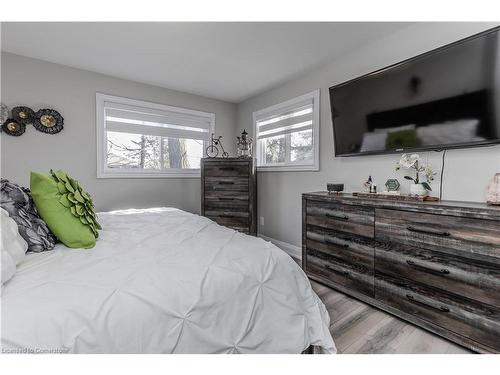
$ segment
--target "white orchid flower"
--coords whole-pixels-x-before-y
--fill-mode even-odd
[[[420,160],[420,156],[417,154],[403,154],[400,159],[396,164],[396,171],[402,168],[415,170],[415,177],[406,175],[405,174],[404,178],[411,181],[416,184],[422,184],[428,191],[432,190],[429,183],[433,181],[436,173],[430,164],[425,163]],[[427,182],[421,182],[419,174],[424,172]]]
[[[410,169],[411,168],[419,161],[420,157],[418,154],[413,154],[409,155],[407,154],[403,154],[398,164],[402,167],[406,169]]]

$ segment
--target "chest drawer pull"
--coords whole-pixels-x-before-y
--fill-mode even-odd
[[[417,269],[421,270],[425,272],[433,273],[441,275],[446,275],[450,273],[451,272],[447,269],[434,269],[426,267],[422,265],[418,264],[411,260],[407,260],[406,263],[410,266]]]
[[[332,218],[342,220],[348,220],[349,218],[349,217],[345,215],[335,214],[326,213],[325,216],[329,218]]]
[[[327,236],[325,236],[325,241],[326,243],[341,247],[345,248],[349,248],[349,245],[341,242],[342,241],[336,240],[338,239],[333,239]]]
[[[227,171],[232,171],[236,169],[233,167],[219,167],[220,170]]]
[[[442,231],[424,228],[419,228],[411,226],[407,226],[407,230],[413,232],[428,234],[436,235],[446,237],[450,236],[450,233],[446,231]]]
[[[235,183],[232,181],[219,181],[218,184],[221,185],[232,185]]]
[[[432,308],[433,309],[438,310],[444,312],[448,312],[450,311],[448,307],[444,306],[435,306],[431,304],[421,301],[417,300],[414,296],[410,294],[406,294],[407,299],[411,302],[417,304]]]
[[[349,272],[348,271],[338,270],[328,265],[325,265],[325,269],[326,267],[327,269],[336,273],[341,274],[345,276],[349,276]]]
[[[228,197],[219,197],[217,198],[221,201],[232,201],[236,199],[229,197]]]

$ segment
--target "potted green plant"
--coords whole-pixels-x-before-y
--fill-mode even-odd
[[[430,184],[434,179],[435,172],[430,164],[422,162],[418,154],[403,154],[399,160],[396,165],[396,172],[402,168],[410,170],[413,169],[415,172],[415,177],[405,175],[404,178],[413,182],[410,186],[410,195],[426,196],[428,193],[428,191],[432,191]],[[420,173],[425,173],[426,181],[422,182],[420,178]]]

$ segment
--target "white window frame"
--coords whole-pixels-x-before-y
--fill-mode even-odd
[[[253,132],[255,139],[255,152],[257,159],[257,170],[260,171],[319,171],[320,127],[320,89],[318,89],[300,96],[272,106],[253,112]],[[313,161],[305,161],[276,163],[265,165],[260,165],[262,158],[265,158],[265,150],[260,149],[257,128],[257,119],[261,118],[267,114],[291,107],[308,99],[312,99],[313,103]],[[286,154],[288,155],[290,142],[286,142],[287,148]]]
[[[205,117],[209,120],[209,135],[215,132],[215,113],[205,112],[162,104],[122,97],[100,93],[96,93],[96,112],[97,146],[97,178],[196,178],[200,178],[200,169],[188,169],[176,168],[159,170],[141,169],[119,169],[107,167],[107,138],[106,123],[104,113],[106,101],[128,105],[144,107],[150,109],[155,109]],[[204,157],[208,145],[208,141],[204,141],[203,152]]]

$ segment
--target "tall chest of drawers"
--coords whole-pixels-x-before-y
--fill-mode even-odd
[[[478,352],[500,352],[500,209],[484,205],[455,202],[427,203],[377,200],[357,198],[347,194],[336,195],[320,192],[303,194],[302,201],[303,207],[302,260],[304,269],[309,277],[371,304]]]
[[[257,235],[257,185],[256,160],[251,158],[203,158],[201,162],[201,214],[215,221],[220,224],[250,235]]]

